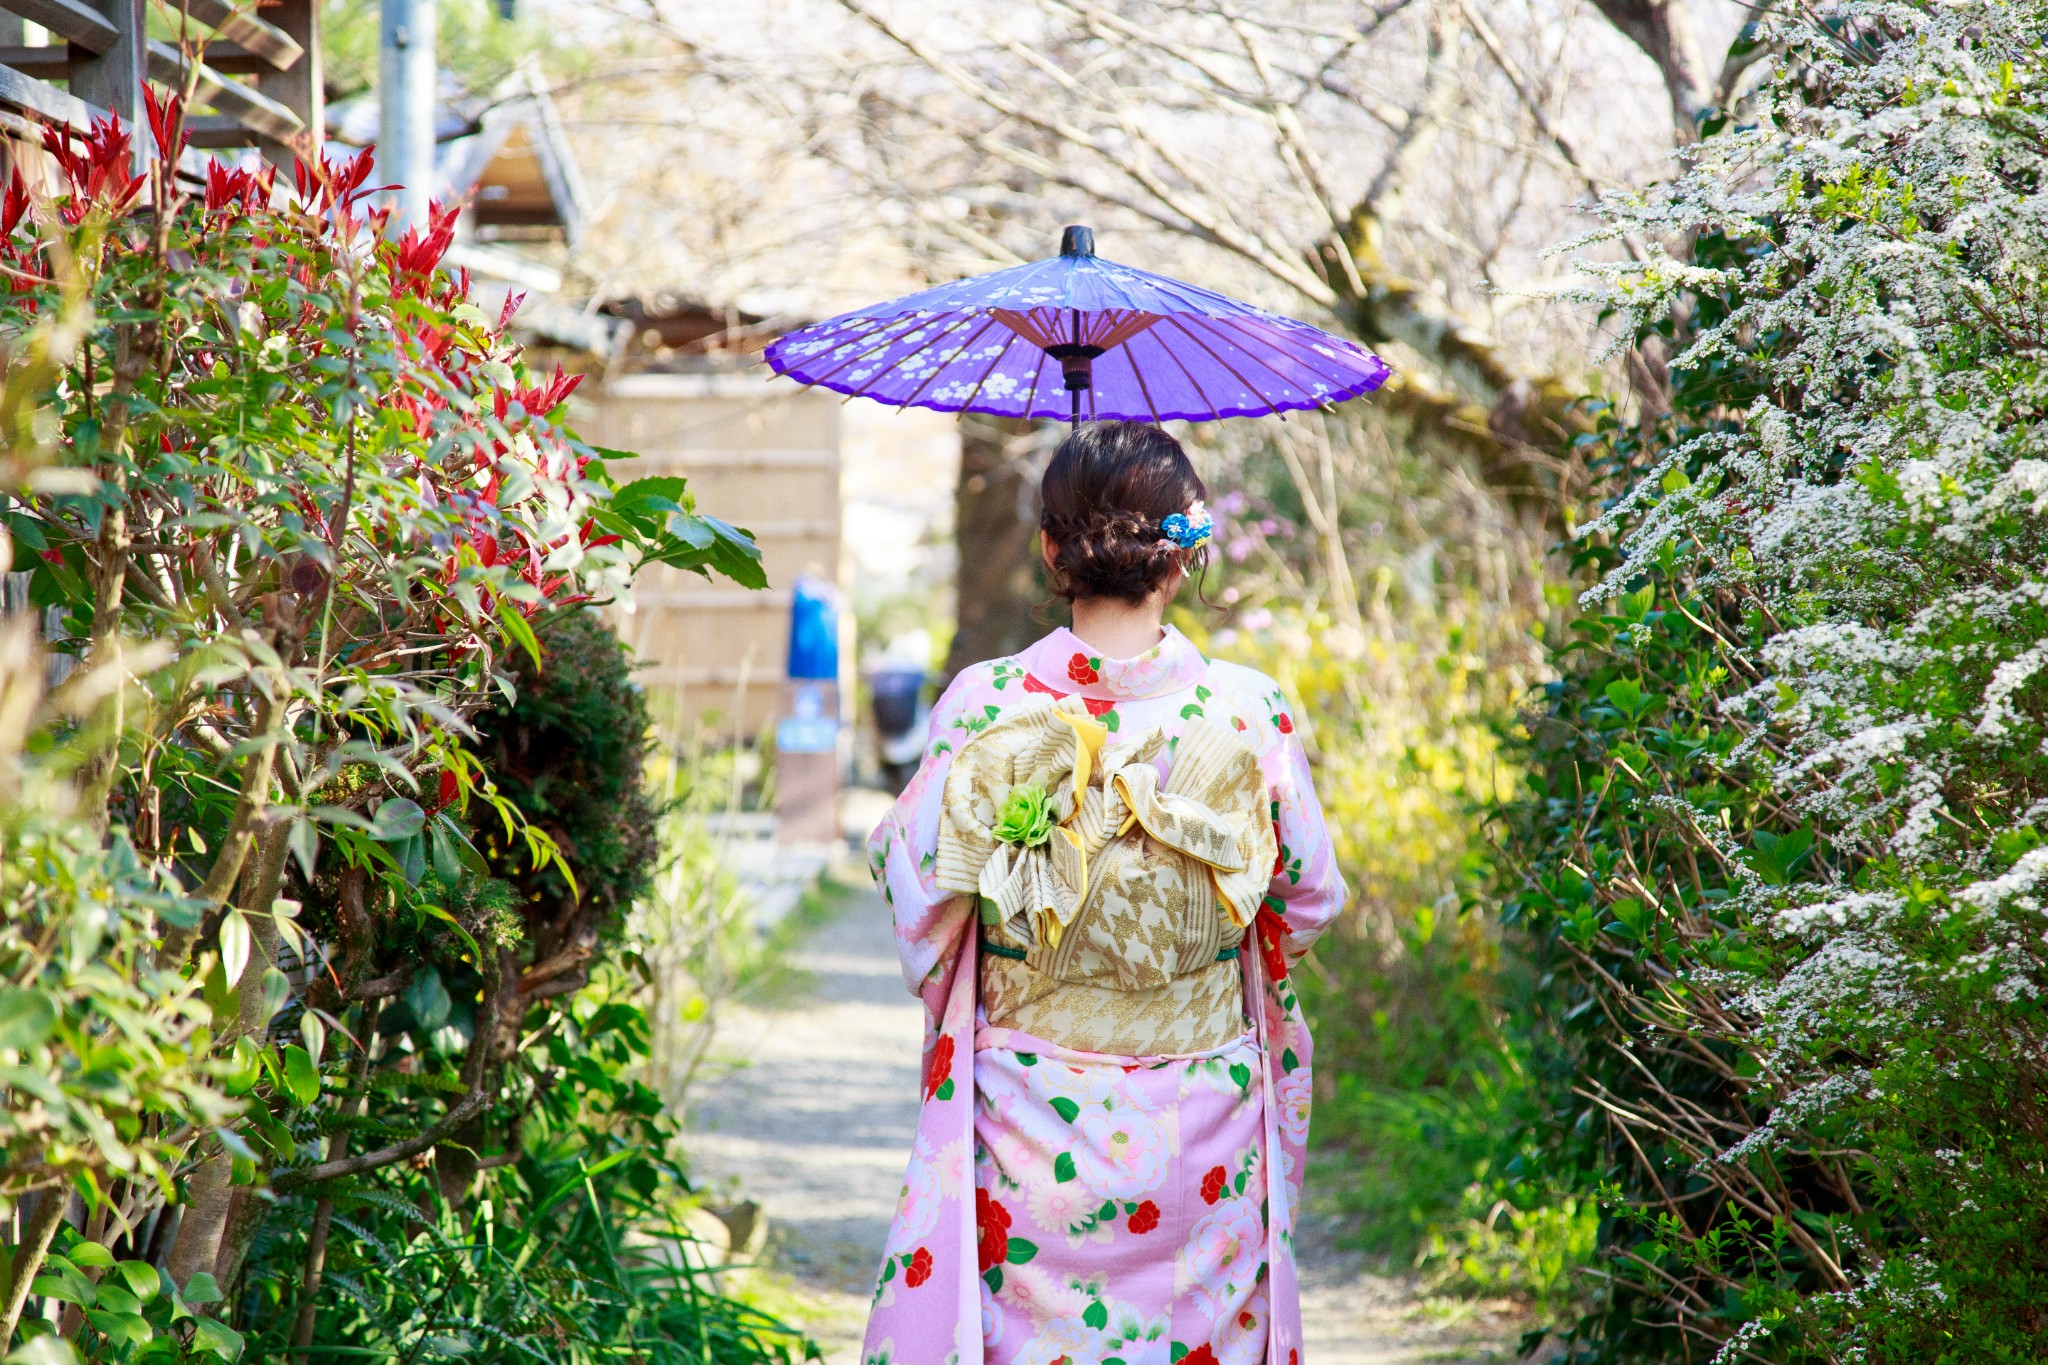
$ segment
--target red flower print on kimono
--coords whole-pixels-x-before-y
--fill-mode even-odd
[[[1259,949],[1270,980],[1277,982],[1285,979],[1288,974],[1288,966],[1282,943],[1286,930],[1285,921],[1268,907],[1262,906],[1254,920]]]
[[[943,1035],[937,1041],[930,1056],[925,1084],[925,1098],[929,1100],[935,1097],[941,1100],[950,1099],[953,1092],[951,1077],[956,1047],[954,1038],[950,1035]]]
[[[1211,1169],[1203,1178],[1200,1188],[1200,1194],[1205,1203],[1214,1205],[1222,1195],[1229,1182],[1228,1172],[1224,1166],[1218,1165]]]
[[[1027,693],[1034,693],[1049,696],[1056,699],[1063,698],[1069,694],[1058,690],[1041,681],[1034,675],[1026,672],[1022,681],[1024,689]]]
[[[1111,711],[1117,704],[1115,699],[1083,699],[1083,703],[1091,717],[1101,717]]]
[[[934,1265],[934,1259],[928,1248],[918,1247],[905,1270],[905,1283],[908,1288],[917,1289],[930,1279]]]
[[[1008,1229],[1011,1224],[1011,1216],[1002,1204],[990,1198],[986,1190],[977,1188],[976,1193],[977,1226],[979,1234],[978,1254],[979,1270],[984,1274],[993,1267],[1003,1264],[1008,1254],[1009,1246]]]
[[[1160,1223],[1161,1213],[1155,1202],[1146,1200],[1141,1203],[1129,1214],[1128,1227],[1133,1234],[1143,1235],[1154,1230]]]
[[[1067,665],[1067,677],[1078,685],[1084,686],[1093,684],[1099,681],[1099,674],[1095,665],[1095,661],[1085,654],[1075,653]]]
[[[1284,712],[1279,712],[1275,718],[1275,726],[1282,735],[1292,734],[1294,730],[1290,716]]]
[[[1216,1358],[1209,1344],[1203,1343],[1183,1356],[1180,1365],[1217,1365]]]

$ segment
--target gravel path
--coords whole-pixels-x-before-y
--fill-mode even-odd
[[[902,985],[885,907],[866,887],[840,891],[833,914],[792,956],[807,988],[764,1008],[731,1008],[721,1022],[713,1055],[728,1069],[701,1083],[689,1118],[692,1173],[702,1183],[760,1201],[770,1222],[770,1264],[789,1282],[790,1298],[773,1304],[821,1341],[829,1365],[855,1365],[868,1297],[918,1116],[920,1009]],[[1311,1218],[1302,1229],[1306,1365],[1476,1365],[1510,1359],[1517,1326],[1504,1306],[1422,1297],[1408,1281],[1373,1274],[1328,1244],[1331,1228]]]

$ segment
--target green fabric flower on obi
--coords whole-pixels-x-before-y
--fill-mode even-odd
[[[1047,843],[1055,823],[1048,795],[1043,787],[1033,784],[1021,784],[1011,788],[998,811],[992,834],[1000,841],[1029,848]]]

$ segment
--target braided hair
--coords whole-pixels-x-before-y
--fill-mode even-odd
[[[1041,528],[1051,547],[1050,570],[1053,591],[1064,599],[1113,598],[1137,605],[1177,570],[1192,571],[1206,551],[1182,548],[1166,538],[1165,518],[1189,510],[1207,491],[1178,441],[1158,427],[1136,422],[1106,421],[1086,424],[1062,441],[1047,468],[1041,486]]]

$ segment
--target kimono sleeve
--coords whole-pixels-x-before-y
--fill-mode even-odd
[[[899,956],[907,986],[938,1013],[944,1004],[929,997],[943,989],[944,969],[958,949],[972,909],[971,898],[940,890],[936,883],[936,855],[940,806],[955,747],[964,734],[960,722],[985,690],[986,666],[977,666],[961,672],[933,708],[921,766],[889,812],[869,837],[868,852],[871,873],[893,916]]]
[[[1298,961],[1342,910],[1348,895],[1305,753],[1298,739],[1288,732],[1268,759],[1267,768],[1279,848],[1266,905],[1277,912],[1286,927],[1282,943],[1289,965]]]

